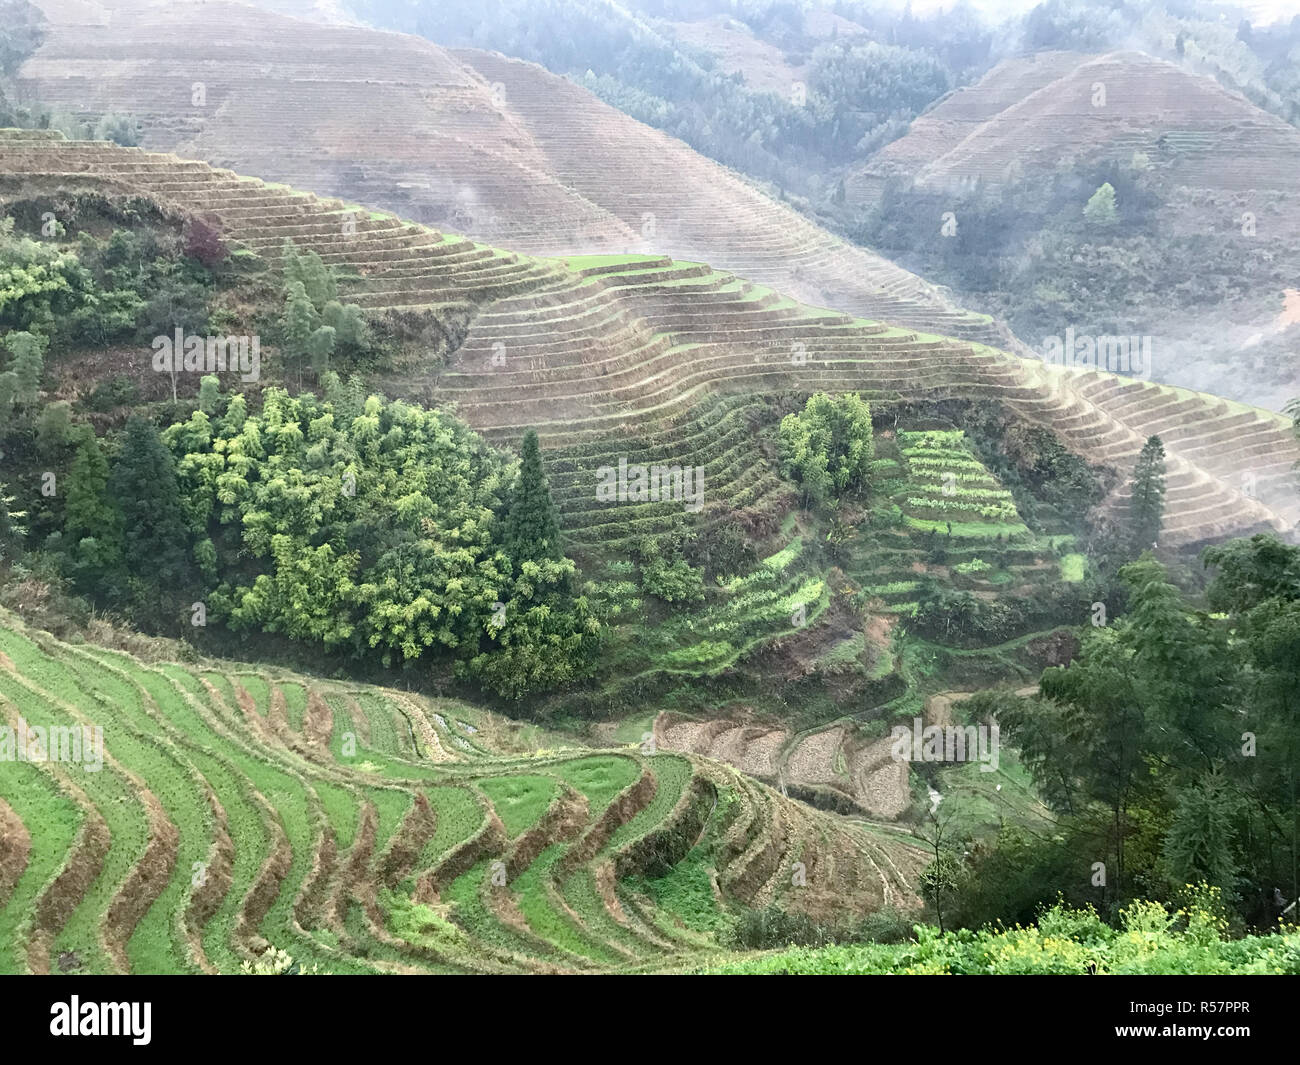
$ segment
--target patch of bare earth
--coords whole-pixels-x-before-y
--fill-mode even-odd
[[[303,720],[302,733],[305,741],[311,746],[324,750],[329,748],[333,730],[333,714],[326,702],[315,689],[309,689]]]
[[[882,764],[861,778],[857,791],[859,799],[863,806],[876,815],[885,818],[897,818],[907,810],[910,804],[909,772],[907,762],[889,762]]]
[[[358,738],[363,745],[369,746],[371,740],[369,719],[353,695],[349,694],[345,696],[347,703],[347,709],[354,729]]]
[[[786,763],[786,778],[792,782],[807,784],[831,783],[839,779],[835,769],[836,756],[844,742],[845,730],[843,726],[836,726],[810,735],[801,740],[789,756]]]
[[[85,795],[81,794],[78,800],[86,812],[86,817],[61,872],[37,900],[33,926],[27,949],[28,967],[35,974],[48,974],[50,967],[50,952],[57,934],[83,899],[100,872],[111,845],[111,835],[106,821],[93,807]]]
[[[775,772],[777,755],[789,734],[778,729],[766,729],[755,726],[740,726],[720,734],[710,756],[726,761],[752,776],[771,777]]]
[[[257,934],[261,924],[278,896],[282,883],[289,873],[292,863],[292,848],[282,827],[272,809],[272,816],[267,819],[270,835],[270,850],[253,884],[241,902],[237,915],[234,934],[236,943],[255,954],[261,954],[269,944]],[[269,807],[265,797],[258,795],[259,802]]]
[[[0,798],[0,906],[2,906],[15,887],[27,865],[31,841],[27,828],[14,810]]]
[[[935,694],[926,699],[923,720],[925,726],[935,725],[944,727],[954,724],[953,705],[970,697],[974,693],[966,692],[952,691]]]
[[[776,755],[789,736],[784,730],[725,719],[703,722],[680,719],[666,711],[658,716],[654,727],[657,745],[664,750],[700,754],[726,762],[753,776],[770,776],[774,774]]]
[[[207,958],[203,949],[201,932],[220,907],[233,882],[233,864],[235,856],[235,845],[230,835],[227,815],[215,792],[205,785],[206,796],[213,813],[214,825],[214,840],[205,863],[201,882],[193,888],[184,918],[187,943],[201,969],[210,973],[216,971]]]
[[[390,887],[394,886],[404,878],[413,868],[424,848],[436,831],[437,816],[424,793],[417,793],[410,808],[378,864],[377,877],[380,883]]]
[[[282,689],[276,684],[271,684],[270,704],[268,709],[267,720],[272,730],[282,737],[288,737],[291,732],[288,719],[286,698]]]
[[[166,886],[175,865],[179,843],[179,832],[154,794],[143,786],[143,782],[133,776],[139,800],[145,809],[149,828],[149,842],[111,903],[105,918],[102,934],[106,946],[116,968],[123,973],[129,972],[130,964],[126,952],[126,944],[137,924]]]

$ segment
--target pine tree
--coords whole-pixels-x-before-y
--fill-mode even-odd
[[[110,500],[109,489],[110,472],[108,463],[93,432],[84,430],[68,475],[64,517],[64,540],[73,559],[75,576],[81,584],[101,587],[121,568],[123,548],[122,516]]]
[[[113,464],[109,481],[111,497],[121,512],[125,564],[129,573],[147,585],[165,587],[182,581],[187,577],[189,535],[172,457],[165,447],[155,426],[142,417],[134,416],[128,422],[120,453]]]
[[[1131,527],[1134,546],[1139,552],[1156,545],[1162,526],[1165,489],[1165,451],[1159,436],[1151,436],[1145,443],[1135,465],[1130,505],[1131,509]]]
[[[510,493],[505,523],[505,545],[508,553],[517,565],[528,560],[552,559],[557,560],[563,557],[560,545],[559,525],[542,464],[538,434],[530,428],[523,437],[519,475]]]
[[[38,334],[23,331],[11,333],[5,338],[5,345],[13,357],[11,368],[17,379],[16,401],[21,405],[30,405],[36,402],[44,370],[45,338]]]

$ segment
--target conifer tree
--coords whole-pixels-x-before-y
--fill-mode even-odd
[[[537,433],[530,428],[523,437],[519,475],[510,493],[505,525],[505,543],[508,553],[517,565],[527,560],[562,559],[558,521],[542,463]]]
[[[1157,542],[1162,526],[1165,489],[1165,451],[1159,436],[1150,436],[1142,449],[1135,465],[1131,499],[1131,524],[1134,546],[1140,551],[1150,548]]]
[[[84,428],[67,479],[63,537],[73,561],[74,575],[81,584],[102,587],[103,582],[111,579],[123,564],[122,516],[111,500],[109,493],[109,466],[94,432]]]
[[[120,511],[123,531],[124,559],[128,572],[146,585],[164,587],[183,581],[187,575],[189,535],[173,460],[154,425],[140,416],[134,416],[128,422],[120,451],[112,467],[109,481],[111,497]]]
[[[16,401],[22,405],[33,405],[38,397],[40,382],[44,371],[45,337],[34,333],[21,331],[8,334],[4,342],[13,358],[11,368],[17,379]]]

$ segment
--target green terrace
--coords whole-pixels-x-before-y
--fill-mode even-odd
[[[66,645],[4,614],[0,628],[0,709],[7,728],[102,729],[102,768],[90,772],[86,757],[52,743],[49,758],[7,759],[0,774],[0,816],[22,829],[0,882],[0,972],[237,972],[271,945],[321,973],[596,971],[674,964],[718,947],[734,907],[751,904],[780,874],[787,839],[773,830],[772,811],[848,857],[861,842],[820,815],[700,760],[630,748],[592,751],[455,701],[224,663],[153,662],[88,644]],[[696,893],[687,913],[677,903],[680,881],[706,884],[717,876],[722,892]],[[885,889],[866,865],[854,890],[877,900]]]

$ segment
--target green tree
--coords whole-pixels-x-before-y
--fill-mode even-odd
[[[1165,489],[1165,450],[1159,436],[1150,436],[1144,445],[1135,465],[1130,498],[1130,525],[1134,546],[1140,551],[1155,545],[1159,537],[1163,520]]]
[[[93,139],[112,141],[123,147],[137,147],[140,142],[141,122],[132,115],[116,114],[107,114],[100,118],[93,133]]]
[[[1113,226],[1118,220],[1115,190],[1110,183],[1106,182],[1097,189],[1085,206],[1083,212],[1085,218],[1091,225],[1106,226]]]
[[[1240,777],[1243,789],[1257,807],[1270,812],[1284,827],[1286,866],[1278,878],[1288,885],[1291,900],[1300,898],[1300,547],[1284,543],[1272,534],[1261,534],[1208,548],[1203,554],[1204,563],[1216,571],[1206,594],[1213,609],[1229,611],[1231,623],[1242,641],[1232,645],[1244,649],[1245,659],[1237,668],[1249,681],[1248,697],[1243,699],[1239,717],[1233,721],[1242,739],[1259,746],[1240,762],[1250,768]],[[1266,868],[1266,862],[1257,854],[1252,865]]]
[[[834,397],[818,393],[809,398],[802,412],[788,415],[782,420],[779,431],[780,452],[783,470],[803,486],[804,502],[824,503],[832,494],[839,496],[849,491],[860,491],[867,483],[874,451],[874,439],[869,405],[856,392]]]
[[[127,571],[142,584],[159,592],[182,583],[188,575],[189,533],[173,460],[152,423],[137,414],[128,421],[120,450],[112,467],[109,481],[111,497],[120,511],[123,533],[123,556]]]
[[[294,279],[288,283],[285,295],[284,311],[281,322],[283,341],[283,350],[287,358],[287,362],[301,370],[302,365],[311,357],[311,338],[319,326],[319,316],[306,292],[303,282]]]
[[[510,491],[505,519],[503,541],[507,552],[516,564],[529,560],[562,559],[559,525],[542,462],[538,434],[530,429],[525,434],[521,445],[519,474]]]
[[[316,252],[309,250],[304,252],[299,250],[291,240],[286,240],[282,255],[282,268],[286,291],[296,283],[301,285],[316,312],[323,312],[328,303],[338,299],[337,283],[333,273]]]
[[[314,329],[307,342],[307,349],[311,364],[318,377],[322,377],[328,371],[330,358],[336,348],[336,333],[333,327],[327,325]]]
[[[325,324],[335,330],[337,352],[341,357],[354,359],[370,350],[371,342],[369,327],[359,307],[351,304],[344,305],[335,300],[326,303],[322,312],[322,319]]]
[[[198,400],[199,410],[210,416],[214,416],[217,412],[221,397],[221,387],[219,378],[214,374],[208,374],[203,376],[200,382]]]
[[[471,677],[511,701],[572,682],[590,674],[601,627],[586,597],[570,598],[565,591],[572,582],[575,567],[571,560],[526,560],[518,568],[518,576],[503,588],[504,602],[494,603],[492,612],[480,614],[482,628],[481,653],[457,664],[459,675]]]
[[[29,406],[35,403],[39,394],[40,384],[44,371],[44,357],[48,341],[38,333],[19,331],[8,334],[3,341],[12,357],[12,370],[16,376],[15,400],[19,405]]]
[[[960,887],[963,878],[962,853],[970,836],[970,814],[965,805],[958,798],[949,798],[932,805],[922,822],[913,829],[913,835],[924,844],[931,857],[930,862],[921,873],[920,884],[922,895],[934,910],[941,933],[945,928],[945,920],[948,909]]]
[[[116,581],[123,561],[123,538],[122,515],[110,496],[110,469],[98,440],[90,429],[83,429],[77,451],[66,479],[63,539],[72,561],[73,576],[81,586],[103,592],[105,584]]]
[[[37,420],[37,444],[40,455],[47,459],[57,458],[66,446],[72,441],[73,427],[70,403],[65,400],[44,405]]]
[[[1232,899],[1236,893],[1237,869],[1235,857],[1235,823],[1240,803],[1239,796],[1217,773],[1209,773],[1202,781],[1179,790],[1172,820],[1163,843],[1163,856],[1169,867],[1169,875],[1174,884],[1187,885],[1203,881],[1219,888],[1225,898]]]

